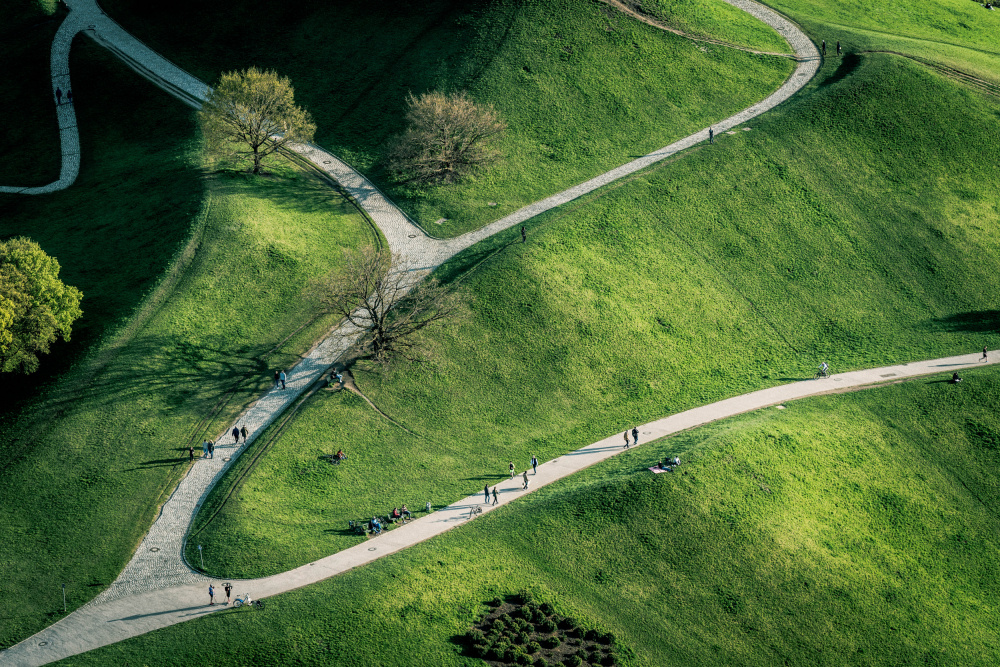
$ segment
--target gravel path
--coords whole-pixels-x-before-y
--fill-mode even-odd
[[[204,604],[208,583],[213,581],[188,567],[182,557],[187,529],[207,495],[244,448],[231,444],[231,425],[218,438],[215,459],[199,459],[168,500],[130,562],[112,585],[94,600],[43,631],[0,654],[2,664],[40,665],[219,610]],[[428,236],[359,172],[317,145],[296,145],[291,148],[338,181],[380,227],[391,249],[400,254],[411,269],[415,282],[453,255],[486,238],[707,140],[706,129],[576,186],[525,207],[481,229],[453,239],[440,240]],[[94,0],[65,0],[71,11],[58,32],[52,48],[53,85],[69,91],[68,55],[73,36],[82,31],[116,54],[134,70],[196,109],[207,96],[209,87],[166,60],[127,33],[101,11]],[[265,597],[312,583],[397,551],[441,533],[467,520],[470,506],[478,504],[478,494],[358,546],[279,575],[240,583],[236,589]],[[644,441],[769,404],[828,390],[830,386],[846,387],[877,382],[876,369],[836,377],[828,383],[797,383],[758,392],[676,415],[641,427]],[[287,389],[271,389],[236,422],[251,431],[249,443],[315,381],[357,337],[357,332],[343,328],[315,346],[288,374]],[[774,27],[789,41],[799,62],[793,75],[768,98],[712,126],[718,135],[782,103],[806,84],[820,67],[819,54],[809,38],[776,12],[749,0],[724,0]],[[541,465],[532,481],[532,491],[620,452],[617,435]],[[79,163],[79,142],[71,103],[58,106],[63,157],[61,180],[41,188],[0,188],[2,192],[37,194],[66,188],[75,180]],[[500,484],[502,506],[522,493],[518,480]],[[909,367],[912,375],[936,372],[931,361]]]

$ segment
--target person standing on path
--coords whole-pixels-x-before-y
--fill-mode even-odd
[[[836,46],[836,51],[838,56],[842,56],[842,50],[840,41],[838,39]]]
[[[513,462],[509,462],[509,469],[510,477],[512,480],[515,474],[515,468]]]
[[[57,87],[55,91],[56,101],[57,99],[57,105],[61,104],[62,93],[61,88]]]
[[[279,375],[279,377],[281,385],[281,389],[285,389],[286,387],[286,375],[284,371],[285,370],[282,370]]]
[[[821,44],[821,48],[822,54],[824,57],[826,54],[826,40],[824,39]]]
[[[498,504],[498,495],[496,487],[494,487],[492,491],[493,500],[492,505],[494,505]]]
[[[484,493],[485,501],[483,502],[489,503],[490,499],[490,490],[487,483],[484,487]]]
[[[532,456],[531,460],[531,464],[533,469],[533,474],[537,475],[537,466],[538,462],[536,456]]]
[[[193,446],[189,446],[189,460],[192,461],[194,460],[194,453]]]
[[[526,243],[526,231],[524,226],[522,226],[521,229],[522,243]]]
[[[248,434],[248,430],[245,425],[241,428],[240,432],[242,436],[243,442],[245,445],[247,438]]]
[[[714,128],[710,127],[709,130],[709,136],[710,144],[714,144]]]
[[[210,458],[214,459],[214,447],[215,449],[214,441],[208,441],[207,446],[208,453]]]
[[[638,444],[638,440],[639,432],[637,428],[638,427],[633,427],[632,432],[633,440],[633,444],[636,445]]]
[[[980,361],[985,362],[987,362],[988,355],[987,354],[987,347],[985,346],[984,345],[982,357]]]
[[[210,606],[215,604],[214,603],[214,586],[210,584],[209,589],[210,602]]]
[[[527,470],[526,469],[523,473],[522,477],[523,481],[523,485],[522,490],[526,490],[528,489],[529,481]]]
[[[234,439],[234,444],[238,444],[239,442],[240,435],[240,431],[238,427],[236,426],[235,425],[232,431],[232,435]]]
[[[230,602],[231,593],[232,589],[232,585],[229,583],[224,583],[224,590],[226,594],[226,600],[225,604],[228,605]]]
[[[629,448],[630,441],[629,440],[629,432],[626,430],[623,435],[624,435],[624,443],[625,443],[623,448]]]
[[[206,440],[207,441],[203,441],[203,458],[207,457],[208,453],[208,441]]]
[[[71,105],[73,101],[73,94],[71,89],[70,88],[67,92],[66,97],[67,95],[67,100]]]
[[[274,387],[275,389],[279,388],[280,384],[280,374],[278,370],[277,369],[274,373]]]

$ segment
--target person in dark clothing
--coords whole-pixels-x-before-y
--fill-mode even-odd
[[[629,432],[625,431],[623,435],[624,437],[624,443],[625,443],[623,448],[629,448],[630,441],[629,440]]]
[[[276,389],[280,387],[280,378],[279,371],[276,370],[274,374],[274,383],[275,389]]]
[[[531,460],[531,464],[533,469],[533,474],[537,474],[537,468],[538,462],[537,457],[533,456],[532,456]]]
[[[988,351],[986,346],[984,346],[982,356],[980,360],[980,361],[985,362],[989,361],[988,360]]]
[[[633,440],[633,444],[636,445],[638,444],[638,440],[639,432],[637,428],[638,427],[633,427],[632,432]]]
[[[214,459],[214,450],[215,446],[214,441],[208,441],[207,448],[208,453],[210,458]]]
[[[836,46],[837,55],[840,56],[842,55],[842,50],[841,45],[839,40],[838,39]]]
[[[958,374],[957,372],[954,372],[952,377],[949,381],[949,383],[956,384],[961,382],[962,380]]]
[[[194,451],[193,446],[192,446],[188,448],[189,450],[189,460],[193,461],[194,459]]]
[[[825,56],[826,54],[826,43],[825,39],[823,39],[821,45],[821,50],[823,55]]]
[[[238,427],[234,426],[233,430],[232,431],[232,435],[234,439],[234,444],[238,443],[239,441],[240,435],[240,431]]]
[[[496,487],[494,487],[492,491],[493,500],[492,505],[494,505],[498,504],[498,495]]]
[[[714,128],[710,127],[709,130],[709,136],[710,144],[714,144]]]
[[[226,600],[225,604],[228,605],[230,601],[232,586],[230,583],[224,583],[224,590],[226,594]]]
[[[55,95],[57,100],[57,105],[62,103],[61,102],[62,94],[61,88],[57,87],[55,91]]]
[[[244,444],[246,443],[247,437],[249,432],[245,425],[241,428],[240,433],[241,433]]]
[[[522,226],[521,229],[522,243],[526,243],[526,231],[524,226]]]
[[[484,494],[485,500],[483,501],[489,503],[490,497],[490,491],[488,485],[487,485],[485,486],[484,487]]]
[[[73,100],[73,95],[72,90],[68,90],[66,95],[67,97],[67,101],[72,104]]]

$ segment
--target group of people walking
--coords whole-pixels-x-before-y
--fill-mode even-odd
[[[238,445],[242,437],[242,444],[246,444],[249,433],[250,433],[245,424],[242,427],[234,426],[231,434],[234,440],[234,445]],[[203,454],[203,458],[214,459],[214,452],[216,445],[215,441],[209,440],[204,440],[202,444]],[[189,460],[193,461],[195,458],[193,445],[188,447],[189,455]]]

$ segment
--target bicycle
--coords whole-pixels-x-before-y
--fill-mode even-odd
[[[265,600],[252,600],[248,594],[245,594],[241,597],[237,596],[233,602],[233,608],[239,608],[245,605],[251,606],[253,608],[263,611],[265,607]]]
[[[469,519],[473,518],[476,515],[482,513],[482,508],[480,505],[476,505],[470,508]]]
[[[829,377],[829,372],[828,370],[818,369],[814,377],[814,379]]]

